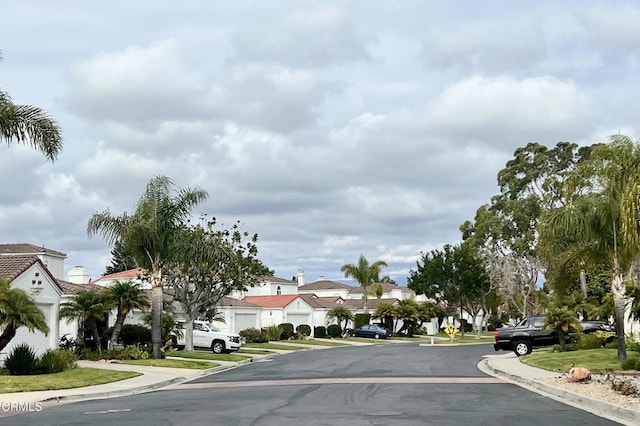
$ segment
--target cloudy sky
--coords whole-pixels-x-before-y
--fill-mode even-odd
[[[206,213],[229,225],[239,219],[246,231],[259,233],[260,258],[282,278],[291,278],[301,268],[310,282],[321,276],[338,281],[342,264],[356,262],[362,252],[370,261],[384,260],[390,265],[384,272],[402,284],[422,253],[460,240],[459,226],[497,192],[496,175],[517,148],[535,140],[550,147],[563,140],[589,145],[619,131],[637,138],[640,124],[640,5],[634,1],[526,2],[502,1],[208,1],[121,1],[99,2],[23,0],[3,3],[0,18],[0,89],[9,93],[16,103],[37,105],[47,110],[64,129],[64,151],[53,165],[37,152],[17,145],[0,144],[0,243],[28,242],[68,253],[66,268],[83,264],[95,280],[110,262],[110,247],[98,237],[88,238],[85,227],[92,213],[109,208],[114,215],[132,211],[147,182],[155,175],[168,175],[179,187],[198,186],[208,191],[210,198],[193,212]]]

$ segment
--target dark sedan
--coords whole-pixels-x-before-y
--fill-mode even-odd
[[[356,337],[364,337],[378,339],[383,338],[381,339],[385,339],[389,336],[387,330],[379,326],[374,324],[366,325],[361,327],[354,330],[352,334]]]

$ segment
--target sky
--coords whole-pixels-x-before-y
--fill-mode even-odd
[[[115,215],[132,212],[149,179],[159,175],[169,176],[178,188],[197,187],[208,191],[209,199],[194,209],[194,217],[207,213],[227,228],[239,220],[244,231],[258,234],[259,257],[278,277],[288,279],[303,269],[307,283],[323,278],[345,282],[340,267],[364,255],[369,261],[384,260],[389,264],[382,272],[403,285],[423,253],[461,242],[460,225],[499,192],[495,178],[517,148],[534,141],[550,147],[563,140],[585,145],[605,141],[610,134],[621,133],[638,139],[640,120],[640,3],[629,1],[377,1],[130,1],[107,2],[0,0],[0,90],[8,92],[16,104],[38,105],[56,119],[64,134],[64,150],[53,164],[30,147],[0,143],[0,243],[30,243],[67,253],[66,269],[83,265],[96,280],[111,262],[110,247],[100,236],[88,237],[86,224],[93,213],[108,210]]]

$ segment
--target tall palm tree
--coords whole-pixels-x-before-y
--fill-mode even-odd
[[[341,267],[341,270],[344,274],[346,278],[352,277],[359,283],[363,290],[364,309],[364,313],[368,314],[368,289],[371,284],[379,281],[379,276],[382,268],[388,266],[387,263],[381,260],[377,261],[370,265],[367,259],[362,255],[361,255],[357,264],[346,264]]]
[[[50,332],[44,315],[35,302],[27,293],[20,289],[14,288],[10,288],[9,283],[6,279],[0,277],[0,326],[2,329],[0,336],[0,351],[4,349],[15,336],[18,328],[24,326],[31,332],[38,330],[46,334]]]
[[[584,263],[588,265],[604,266],[609,273],[615,313],[619,363],[626,360],[626,345],[624,336],[625,276],[631,275],[640,253],[640,226],[637,221],[640,216],[640,146],[624,135],[611,136],[609,143],[595,146],[588,160],[584,161],[568,176],[566,188],[568,202],[566,206],[548,212],[541,223],[540,234],[542,246],[551,262],[558,270]]]
[[[397,317],[398,313],[396,307],[391,303],[384,302],[379,304],[373,316],[374,319],[379,319],[390,331],[395,332],[394,327],[395,318]]]
[[[33,146],[37,150],[42,152],[48,160],[54,161],[62,149],[63,144],[61,131],[56,122],[45,112],[41,109],[34,106],[14,104],[11,98],[7,93],[0,90],[0,141],[5,140],[8,144],[13,141]],[[0,61],[2,56],[0,51]]]
[[[116,307],[117,311],[116,319],[110,339],[109,347],[113,347],[118,341],[119,336],[127,314],[135,309],[146,311],[150,306],[149,301],[144,291],[137,282],[135,283],[130,280],[124,281],[120,281],[116,280],[113,285],[107,288],[105,292],[106,295]]]
[[[162,338],[162,312],[163,300],[162,271],[166,262],[171,260],[175,250],[175,240],[180,231],[180,226],[190,220],[192,209],[209,196],[204,190],[196,188],[185,188],[177,190],[174,195],[172,180],[165,176],[157,176],[151,179],[136,206],[134,213],[130,215],[125,212],[120,216],[114,216],[107,210],[93,215],[89,221],[87,229],[90,236],[97,234],[102,235],[111,245],[119,240],[140,266],[149,272],[152,289],[152,331],[153,357],[157,359],[161,358]]]
[[[67,318],[68,321],[72,319],[78,319],[80,323],[79,334],[78,338],[84,340],[84,327],[90,328],[94,341],[96,342],[98,352],[101,354],[101,341],[98,329],[98,321],[104,320],[106,314],[110,312],[113,306],[111,299],[107,296],[105,292],[99,292],[83,290],[74,295],[71,301],[62,303],[60,307],[60,318]]]
[[[328,319],[335,319],[344,331],[347,328],[348,322],[354,319],[354,317],[351,311],[345,307],[339,306],[328,311],[327,316]],[[344,327],[341,325],[344,320]]]

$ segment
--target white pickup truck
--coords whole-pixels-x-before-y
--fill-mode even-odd
[[[203,321],[195,320],[193,324],[193,343],[194,347],[211,349],[216,354],[226,353],[234,351],[239,351],[241,347],[241,339],[239,335],[220,331],[217,327],[210,323]],[[185,321],[178,321],[176,327],[181,331],[180,335],[174,337],[175,346],[180,350],[184,349],[185,345]]]

